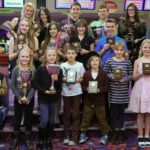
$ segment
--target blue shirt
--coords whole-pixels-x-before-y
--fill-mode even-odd
[[[105,53],[101,56],[102,66],[103,67],[105,63],[108,59],[113,57],[114,55],[114,51],[110,49],[109,49],[105,51]],[[95,48],[96,52],[100,52],[106,43],[106,38],[107,40],[108,36],[105,36],[105,37],[99,40],[98,41],[96,45],[96,50]],[[116,35],[114,36],[115,40],[115,43],[119,41],[122,41],[125,45],[126,52],[128,52],[128,50],[125,40],[121,38]]]

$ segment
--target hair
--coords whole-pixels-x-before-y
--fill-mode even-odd
[[[23,51],[24,53],[24,51],[29,53],[30,59],[29,64],[28,65],[30,69],[33,69],[33,51],[27,46],[25,47],[24,47],[20,50],[17,61],[17,64],[19,68],[21,67],[20,60],[20,56]]]
[[[43,7],[42,6],[39,10],[38,15],[40,25],[43,27],[43,23],[40,16],[41,15],[41,11],[42,11],[46,14],[47,18],[47,23],[50,23],[51,21],[51,17],[50,12],[47,8]]]
[[[17,33],[18,34],[22,34],[20,30],[20,26],[23,20],[24,21],[25,21],[29,23],[29,30],[26,36],[26,37],[28,40],[28,44],[30,48],[34,51],[35,49],[35,43],[34,36],[35,38],[34,33],[32,26],[32,22],[27,18],[22,18],[19,23],[19,27]]]
[[[119,46],[123,48],[124,52],[123,56],[125,57],[126,48],[125,44],[121,41],[119,41],[115,43],[114,48],[115,49],[117,49]]]
[[[46,57],[48,52],[51,51],[55,51],[56,55],[56,65],[58,62],[58,57],[57,50],[54,48],[47,48],[45,51],[44,55],[44,59],[43,63],[44,67],[47,63],[47,58]]]
[[[77,55],[77,53],[76,49],[72,44],[69,46],[68,47],[66,50],[66,52],[69,50],[75,51]]]
[[[48,49],[47,48],[47,46],[51,38],[50,32],[49,31],[51,30],[51,26],[53,26],[54,25],[57,29],[59,33],[59,26],[57,22],[53,21],[51,21],[50,24],[49,24],[47,29],[45,38],[41,45],[41,48],[44,50]]]
[[[107,9],[107,12],[109,12],[109,10],[106,4],[101,4],[98,9],[98,13],[99,11],[99,9]]]
[[[85,19],[80,19],[76,22],[75,26],[76,34],[78,34],[77,27],[79,27],[84,26],[85,28],[85,35],[88,35],[88,27],[87,23]]]
[[[21,18],[24,18],[25,17],[24,14],[26,8],[29,7],[33,9],[33,15],[31,19],[31,21],[34,21],[35,17],[35,8],[33,4],[34,3],[29,2],[25,4],[21,11]]]
[[[130,18],[128,14],[128,11],[129,7],[133,7],[133,8],[135,12],[135,17],[134,15],[135,22],[139,22],[140,21],[139,18],[137,6],[135,4],[131,3],[132,4],[129,4],[127,8],[126,15],[127,22],[130,22],[129,18]]]
[[[90,57],[87,62],[87,68],[91,69],[92,67],[91,66],[91,62],[94,58],[98,58],[99,60],[99,68],[101,64],[102,63],[98,55],[94,55]]]
[[[149,44],[150,46],[150,39],[147,39],[143,40],[143,42],[141,44],[139,52],[139,57],[142,57],[143,55],[142,48],[145,43]]]
[[[106,24],[109,23],[115,23],[116,25],[116,20],[113,18],[108,18],[106,22]]]
[[[74,2],[73,4],[72,2],[71,8],[71,10],[73,6],[79,6],[81,10],[81,4],[78,2]]]

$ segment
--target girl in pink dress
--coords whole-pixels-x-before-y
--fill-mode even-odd
[[[147,39],[143,41],[141,45],[141,50],[140,50],[142,57],[139,58],[135,61],[133,73],[133,79],[136,81],[132,90],[131,94],[131,98],[129,106],[129,109],[134,112],[137,113],[137,118],[138,136],[138,145],[141,146],[150,146],[150,106],[150,74],[145,74],[143,69],[144,63],[147,63],[147,65],[150,65],[150,39]],[[145,132],[143,131],[143,127],[145,128]]]

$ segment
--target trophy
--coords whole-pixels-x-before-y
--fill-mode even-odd
[[[17,40],[18,48],[19,50],[23,48],[23,44],[26,43],[26,36],[23,34],[18,34],[17,36]],[[21,47],[18,46],[21,45]]]
[[[56,75],[58,75],[60,70],[60,66],[56,64],[49,64],[47,68],[48,71],[50,75],[51,76],[55,74]],[[50,87],[50,91],[54,91],[55,93],[56,90],[54,86],[54,81],[53,79]]]
[[[74,84],[76,81],[77,75],[76,71],[70,69],[68,70],[67,71],[66,82],[69,83]]]
[[[72,42],[71,44],[74,49],[75,47],[75,49],[78,54],[81,50],[81,46],[80,42]]]
[[[30,79],[31,81],[32,71],[29,69],[25,70],[20,70],[20,77],[23,91],[23,97],[26,98],[27,96],[27,90],[29,85]]]
[[[144,76],[145,75],[150,75],[150,63],[142,63],[142,68]]]
[[[39,57],[43,56],[45,52],[43,48],[39,48],[36,52],[36,53],[38,56]]]
[[[119,80],[122,79],[123,75],[123,70],[120,68],[116,68],[113,70],[114,78],[115,80]]]
[[[88,92],[89,93],[97,93],[98,91],[98,81],[89,81]]]
[[[115,38],[113,37],[109,37],[106,39],[106,43],[109,44],[111,49],[113,50],[113,49],[115,42]]]
[[[40,25],[38,23],[34,23],[33,25],[33,29],[36,36],[37,37],[39,37],[41,29]]]

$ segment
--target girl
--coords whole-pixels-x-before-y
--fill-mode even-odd
[[[12,74],[11,81],[10,85],[15,97],[14,102],[15,121],[14,122],[14,136],[12,141],[10,145],[10,149],[16,149],[18,146],[19,142],[20,126],[23,113],[25,116],[25,125],[26,133],[25,131],[26,137],[26,143],[27,149],[32,150],[32,140],[31,136],[32,126],[33,105],[34,105],[34,90],[32,86],[30,81],[31,81],[34,72],[33,65],[33,57],[32,52],[28,47],[24,47],[19,53],[17,65],[13,70]],[[27,72],[31,74],[27,74],[26,73],[26,78],[28,76],[28,81],[24,81],[24,80],[21,73],[22,72],[24,71],[29,71]],[[23,112],[24,109],[24,114]]]
[[[90,70],[89,70],[84,74],[83,79],[82,86],[83,84],[83,90],[85,94],[84,105],[83,113],[83,117],[82,122],[80,128],[81,131],[79,143],[83,143],[86,142],[87,138],[86,134],[85,133],[87,132],[89,125],[90,127],[90,122],[93,116],[93,114],[96,114],[96,117],[98,122],[103,136],[101,137],[100,142],[103,144],[107,144],[108,140],[108,131],[109,129],[106,118],[105,117],[105,93],[108,92],[109,85],[109,81],[108,80],[107,75],[100,67],[99,55],[98,54],[90,57],[88,61],[89,67]],[[97,87],[95,93],[89,93],[89,86],[90,82],[97,82]]]
[[[96,52],[94,50],[94,42],[95,42],[93,38],[90,36],[88,36],[88,27],[86,21],[82,19],[81,19],[75,24],[76,26],[75,25],[76,33],[76,34],[70,37],[70,43],[77,42],[79,42],[81,46],[81,50],[79,51],[77,56],[76,59],[78,61],[83,63],[85,68],[86,68],[87,58],[89,55],[91,51],[93,51],[92,53]]]
[[[32,26],[31,22],[26,18],[25,18],[21,19],[21,20],[19,24],[19,28],[16,36],[11,38],[10,40],[9,47],[9,54],[10,66],[9,70],[11,74],[12,69],[15,67],[17,58],[18,58],[19,52],[21,49],[27,46],[31,48],[33,50],[33,54],[38,48],[38,41],[36,37],[35,37],[33,33]],[[19,37],[18,34],[23,34],[25,37],[24,43],[19,43],[18,40]],[[34,54],[34,58],[36,59],[36,57]]]
[[[104,66],[104,70],[107,71],[107,74],[110,81],[110,88],[108,96],[108,101],[110,104],[110,118],[112,131],[112,135],[111,142],[114,143],[118,142],[121,143],[123,142],[124,128],[123,130],[124,118],[124,114],[125,108],[126,108],[129,101],[129,96],[128,92],[129,82],[132,78],[132,66],[130,60],[125,59],[124,55],[125,51],[125,45],[122,43],[124,42],[118,41],[120,42],[116,42],[114,49],[115,56],[107,60],[106,64]]]
[[[63,76],[64,76],[63,80],[64,82],[62,88],[62,93],[64,105],[64,129],[65,135],[63,143],[66,145],[76,145],[78,142],[79,131],[80,119],[80,105],[82,90],[81,88],[81,84],[85,70],[82,63],[76,61],[75,59],[77,55],[76,49],[72,48],[74,47],[69,47],[66,52],[67,57],[67,61],[61,64],[61,68],[63,69]],[[68,71],[70,71],[70,75],[71,73],[74,77],[72,78],[72,75],[70,78],[73,79],[73,83],[69,83],[69,81],[67,80],[69,77],[67,78]],[[71,122],[71,118],[72,116],[72,120]]]
[[[135,59],[139,58],[138,57],[139,50],[141,43],[145,37],[146,33],[146,26],[145,22],[141,19],[139,17],[138,10],[135,4],[129,4],[127,8],[126,15],[126,17],[121,19],[119,23],[118,30],[118,36],[119,36],[125,39],[127,43],[127,46],[129,50],[129,58],[131,61],[133,65],[135,60]]]
[[[150,146],[150,135],[149,137],[150,131],[150,75],[144,75],[143,69],[142,68],[142,64],[146,63],[150,64],[150,39],[147,39],[143,41],[141,45],[141,51],[143,55],[135,61],[133,73],[133,79],[136,81],[131,93],[131,97],[130,102],[129,109],[134,112],[137,113],[137,118],[138,136],[138,145],[141,146]],[[143,132],[143,127],[145,127],[145,132]]]
[[[61,92],[62,84],[62,72],[60,68],[59,73],[60,74],[54,74],[50,75],[48,71],[48,66],[51,64],[56,64],[57,62],[57,53],[55,49],[47,49],[44,56],[44,60],[45,60],[44,64],[39,67],[38,68],[33,81],[35,87],[38,91],[38,95],[40,112],[40,118],[39,135],[38,148],[39,146],[42,150],[45,147],[47,147],[47,149],[52,149],[51,136],[50,134],[50,139],[48,139],[49,137],[49,132],[51,135],[53,131],[53,127],[55,119],[55,109],[56,103]],[[54,82],[54,87],[55,91],[51,91],[50,88],[52,84],[52,79]]]

